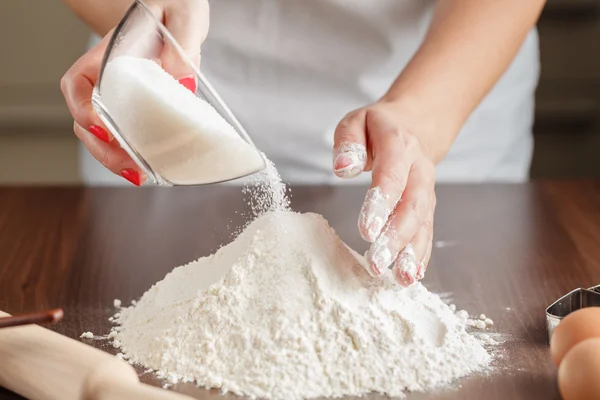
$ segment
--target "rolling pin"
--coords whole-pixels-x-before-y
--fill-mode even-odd
[[[36,325],[27,325],[0,329],[0,385],[31,400],[180,400],[191,400],[191,398],[180,394],[140,383],[137,374],[131,365],[105,352]],[[9,315],[0,311],[0,317]]]

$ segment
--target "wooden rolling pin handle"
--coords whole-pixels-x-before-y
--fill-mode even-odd
[[[137,374],[131,365],[109,354],[80,342],[36,325],[23,326],[0,329],[0,385],[31,400],[192,400],[187,396],[140,383]],[[0,316],[9,316],[1,311]]]
[[[190,400],[189,397],[173,392],[140,383],[136,372],[133,367],[125,362],[115,359],[102,365],[102,367],[93,372],[87,379],[84,386],[82,400],[123,400],[127,399],[136,400]]]

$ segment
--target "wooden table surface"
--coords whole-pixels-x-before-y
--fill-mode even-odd
[[[437,393],[410,394],[408,400],[429,399],[559,399],[555,372],[546,343],[545,307],[572,288],[600,284],[600,182],[544,182],[524,185],[489,185],[439,186],[435,239],[451,245],[436,248],[424,283],[430,290],[445,294],[452,302],[474,314],[485,313],[495,321],[495,329],[510,339],[499,348],[494,370],[491,374],[466,377],[452,389]],[[86,188],[0,188],[0,310],[17,313],[62,306],[66,312],[64,320],[52,329],[76,339],[83,331],[108,333],[113,299],[118,298],[129,304],[174,267],[210,253],[230,237],[230,228],[240,223],[244,203],[239,189],[230,187],[191,188],[94,189]],[[367,248],[356,230],[357,213],[366,188],[297,187],[293,189],[293,206],[296,210],[322,213],[346,242],[361,252]],[[200,399],[218,399],[220,395],[189,385],[179,385],[176,389]],[[21,398],[0,388],[0,400]],[[161,384],[145,374],[141,379],[147,383]]]

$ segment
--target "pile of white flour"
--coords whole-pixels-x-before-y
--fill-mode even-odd
[[[112,335],[126,358],[156,371],[170,382],[194,382],[202,386],[259,398],[291,400],[327,396],[361,395],[370,392],[378,392],[402,397],[405,391],[423,391],[443,386],[458,378],[486,367],[492,359],[478,339],[466,332],[466,318],[461,318],[437,296],[418,283],[406,288],[397,286],[388,274],[381,278],[372,278],[361,265],[363,258],[347,247],[323,218],[315,214],[298,214],[287,210],[285,196],[263,208],[272,210],[260,215],[232,242],[211,255],[177,268],[147,291],[135,305],[121,310],[116,319],[118,325]]]
[[[207,102],[198,97],[182,85],[152,60],[121,55],[108,63],[101,78],[100,95],[101,101],[108,110],[112,118],[131,145],[160,177],[174,184],[196,184],[211,183],[240,177],[261,170],[264,162],[257,150],[239,136],[235,129]]]

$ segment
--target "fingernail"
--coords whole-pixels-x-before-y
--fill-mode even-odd
[[[361,235],[367,242],[374,242],[380,235],[383,228],[389,217],[391,210],[388,204],[387,196],[384,195],[379,187],[369,189],[367,193],[359,215],[359,219],[358,224]]]
[[[395,281],[399,284],[403,286],[409,286],[416,282],[417,281],[410,276],[410,275],[405,272],[396,269],[392,271]]]
[[[187,77],[179,79],[179,83],[185,87],[193,93],[197,92],[196,91],[197,86],[195,78],[192,76],[188,77]]]
[[[353,178],[360,174],[365,168],[367,159],[367,155],[365,146],[357,143],[342,143],[335,151],[333,166],[334,171],[337,176],[341,178]]]
[[[412,244],[409,243],[400,253],[393,268],[393,274],[399,284],[409,285],[417,281],[417,277],[419,273],[419,266],[417,263],[416,258]]]
[[[140,186],[141,184],[141,180],[139,172],[133,169],[125,169],[121,171],[121,176],[136,186]]]
[[[334,161],[334,170],[336,173],[344,170],[353,165],[353,161],[348,155],[343,153],[344,154],[339,154]]]
[[[91,133],[99,139],[107,143],[111,142],[110,141],[109,135],[107,131],[101,127],[96,125],[93,125],[89,127],[89,132]]]
[[[390,238],[386,235],[380,235],[377,239],[371,246],[367,253],[367,260],[370,266],[372,273],[376,276],[382,275],[382,272],[391,265],[395,257],[389,246],[390,242]]]

